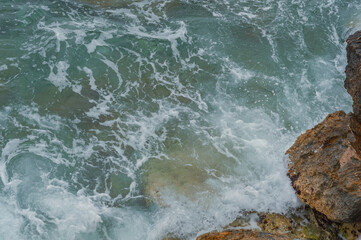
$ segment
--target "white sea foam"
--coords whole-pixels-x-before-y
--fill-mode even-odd
[[[48,80],[60,90],[58,91],[62,91],[65,88],[70,86],[71,84],[68,79],[67,76],[68,76],[67,71],[69,67],[69,65],[67,62],[63,61],[58,61],[60,62],[56,63],[54,67],[51,67],[49,77],[48,75]]]
[[[86,67],[83,68],[83,69],[87,74],[89,78],[89,84],[91,89],[96,91],[97,90],[96,81],[93,75],[93,74],[92,70]]]
[[[100,46],[108,46],[108,44],[104,41],[107,39],[109,39],[113,37],[112,33],[108,32],[104,32],[96,39],[92,39],[92,40],[89,44],[85,44],[86,48],[87,46],[88,53],[93,53],[99,45]]]
[[[31,33],[24,41],[14,34],[14,42],[20,41],[22,57],[9,57],[0,68],[0,74],[10,74],[12,89],[17,89],[11,107],[0,105],[0,142],[1,146],[0,173],[0,213],[5,216],[0,222],[0,235],[8,239],[161,239],[168,235],[191,239],[202,233],[223,227],[241,215],[244,210],[283,212],[300,204],[286,175],[287,169],[283,154],[299,133],[312,126],[328,113],[337,109],[350,109],[350,100],[342,86],[342,78],[346,60],[343,41],[347,32],[358,24],[358,17],[353,18],[352,27],[344,27],[345,17],[335,17],[348,9],[331,0],[322,0],[316,8],[305,1],[269,1],[265,3],[233,0],[211,2],[190,0],[174,1],[143,0],[130,3],[125,8],[91,6],[71,1],[50,2],[43,6],[29,4],[19,5],[29,20],[20,19],[17,24],[35,23],[27,29]],[[48,96],[48,88],[53,85],[59,90],[55,96]],[[69,100],[63,112],[57,110],[63,98]],[[160,186],[152,203],[152,190],[157,189],[148,183]],[[320,42],[317,35],[329,40]],[[199,14],[194,14],[193,9],[201,9]],[[33,72],[28,72],[29,66],[36,68]],[[256,227],[254,218],[249,227]],[[183,6],[193,10],[183,12]],[[317,11],[317,24],[314,16]]]
[[[8,69],[7,65],[3,64],[5,65],[1,65],[0,67],[0,71],[3,71]]]
[[[21,228],[23,224],[23,221],[20,214],[17,213],[15,209],[13,204],[9,203],[9,199],[7,198],[2,198],[4,197],[0,198],[0,213],[2,217],[0,219],[0,235],[2,239],[7,240],[20,239],[18,240],[26,239],[26,238],[21,232]]]
[[[52,222],[57,226],[57,230],[62,239],[75,239],[79,233],[95,232],[98,224],[102,222],[100,214],[100,209],[95,206],[94,205],[89,198],[70,194],[60,188],[50,185],[46,187],[46,191],[41,194],[42,198],[37,200],[41,210],[46,213],[47,216],[52,219]]]
[[[122,84],[123,81],[120,72],[119,74],[118,65],[117,67],[116,63],[113,62],[108,59],[104,58],[100,60],[108,66],[108,67],[114,71],[119,81],[119,84]]]
[[[110,95],[103,95],[103,100],[102,100],[98,102],[94,102],[97,104],[87,112],[86,113],[87,116],[94,118],[98,118],[102,115],[110,115],[109,108],[110,110],[110,104],[113,102],[114,98],[112,94],[108,94]]]
[[[149,38],[153,39],[166,40],[170,42],[171,44],[171,48],[174,56],[178,61],[180,57],[180,54],[177,48],[178,44],[177,40],[179,39],[184,42],[188,41],[186,24],[182,21],[180,21],[179,24],[180,25],[179,29],[175,30],[175,31],[169,28],[162,29],[161,31],[153,32],[150,33],[146,31],[143,27],[135,26],[129,26],[127,30],[129,34],[133,34],[137,37]]]
[[[4,185],[5,183],[5,185],[9,184],[8,175],[7,171],[6,166],[10,159],[15,156],[21,151],[19,148],[19,146],[23,141],[19,139],[13,139],[9,141],[8,141],[5,146],[2,150],[1,154],[0,173],[1,179]]]
[[[52,31],[54,33],[56,42],[56,51],[59,52],[60,52],[60,46],[61,42],[63,42],[67,40],[66,33],[67,35],[67,31],[66,31],[62,28],[59,25],[59,23],[55,23],[50,25],[46,25],[42,22],[41,21],[38,25],[39,30],[40,29],[43,29],[48,31]]]

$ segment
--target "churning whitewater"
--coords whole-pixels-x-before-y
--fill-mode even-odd
[[[287,159],[283,154],[300,133],[313,126],[331,112],[338,110],[350,111],[351,100],[343,86],[346,58],[344,38],[361,26],[361,6],[358,1],[328,0],[128,0],[0,0],[0,239],[85,239],[158,240],[168,236],[191,239],[202,233],[223,227],[246,211],[254,210],[284,213],[300,205],[287,177]]]

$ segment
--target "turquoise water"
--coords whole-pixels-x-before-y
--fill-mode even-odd
[[[163,0],[124,1],[68,0],[0,0],[0,239],[161,239],[167,235],[192,240],[199,234],[225,226],[246,210],[285,212],[300,205],[287,177],[287,159],[283,154],[300,133],[313,126],[331,112],[338,110],[351,111],[351,100],[343,87],[344,69],[346,64],[345,41],[348,35],[361,27],[360,5],[358,1],[324,0],[315,1],[287,0],[223,0],[219,1]]]

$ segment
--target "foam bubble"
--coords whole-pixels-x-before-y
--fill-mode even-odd
[[[70,86],[71,84],[68,79],[67,76],[68,76],[67,71],[69,67],[69,65],[67,62],[63,61],[59,61],[59,62],[55,64],[56,65],[50,68],[50,73],[47,79],[55,86],[61,91],[65,88]]]

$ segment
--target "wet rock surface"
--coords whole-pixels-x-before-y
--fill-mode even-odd
[[[256,220],[258,229],[253,231],[260,231],[265,233],[282,235],[287,237],[287,239],[308,239],[335,240],[339,239],[354,240],[358,237],[361,232],[361,223],[353,223],[355,224],[345,223],[341,224],[330,221],[326,216],[306,206],[305,209],[299,209],[295,210],[291,213],[284,214],[272,213],[249,213],[252,214],[256,214],[257,216]],[[227,227],[230,228],[243,228],[247,227],[247,216],[245,216],[236,220]]]
[[[361,90],[361,31],[359,31],[347,38],[347,54],[348,64],[346,68],[346,79],[344,85],[348,92],[351,96],[353,101],[353,111],[354,113],[351,119],[350,127],[355,135],[356,141],[354,146],[358,153],[361,154]]]
[[[361,160],[354,147],[355,137],[350,127],[351,114],[346,115],[342,110],[329,115],[325,120],[310,130],[298,137],[295,143],[287,152],[290,158],[289,169],[289,176],[297,195],[302,201],[318,211],[326,215],[330,220],[338,222],[350,222],[360,220],[361,214]]]
[[[208,233],[198,237],[197,240],[237,240],[241,239],[248,240],[265,240],[288,239],[290,239],[286,236],[279,234],[273,234],[261,232],[257,232],[250,230],[227,230],[229,231],[219,232],[214,232]]]
[[[264,213],[250,212],[245,214],[226,227],[224,231],[207,233],[198,237],[197,240],[222,239],[235,239],[239,240],[246,239],[290,239],[325,240],[337,240],[341,239],[352,240],[356,240],[361,232],[361,223],[347,223],[341,224],[330,221],[322,214],[308,207],[304,209],[298,209],[291,213],[286,214],[270,213]],[[252,218],[255,222],[256,226],[251,226]]]
[[[348,64],[346,68],[346,79],[344,85],[353,100],[353,113],[347,114],[341,111],[330,114],[325,120],[310,130],[298,137],[293,146],[285,153],[289,155],[290,160],[289,167],[289,176],[297,195],[302,201],[323,214],[330,220],[342,223],[347,222],[361,222],[361,101],[361,32],[359,31],[352,35],[347,40],[347,56]]]
[[[345,87],[353,100],[353,113],[347,114],[341,110],[327,116],[325,120],[298,137],[295,143],[286,153],[290,158],[288,174],[291,180],[294,189],[300,200],[306,204],[304,210],[299,209],[285,215],[274,213],[263,213],[253,212],[245,214],[226,227],[223,232],[212,232],[199,236],[196,240],[222,239],[313,239],[336,240],[340,239],[353,240],[359,239],[361,232],[361,30],[352,35],[347,40],[347,54],[348,64],[346,68],[346,74]]]
[[[347,40],[347,54],[348,64],[346,68],[346,79],[344,85],[348,92],[352,96],[353,102],[353,111],[358,121],[361,122],[361,64],[361,30],[351,35]]]

